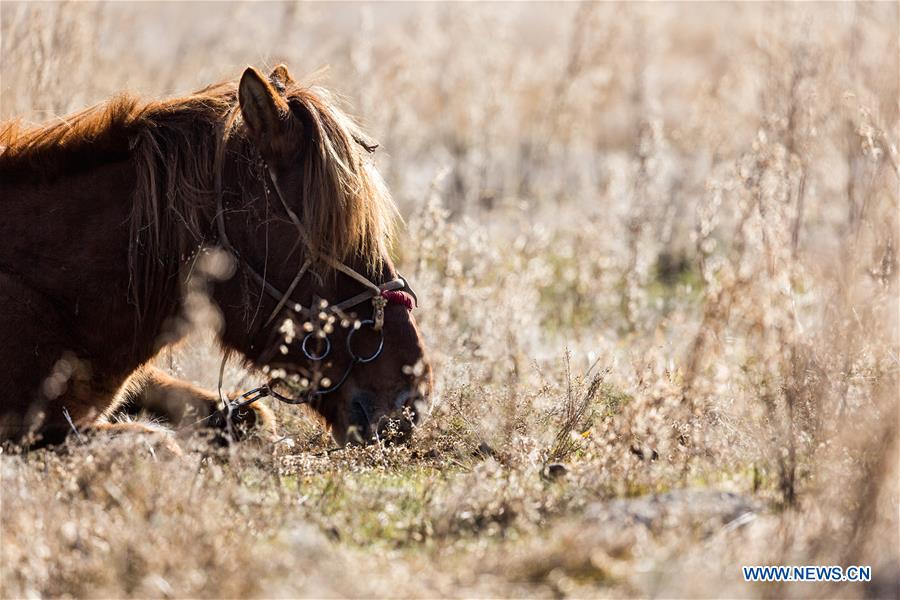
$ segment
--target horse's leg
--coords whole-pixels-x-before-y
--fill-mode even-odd
[[[0,409],[0,441],[9,439],[46,444],[61,443],[73,429],[80,429],[93,423],[111,403],[120,382],[97,373],[71,334],[65,321],[50,301],[42,294],[30,288],[13,275],[0,273]]]
[[[123,422],[106,422],[101,420],[91,424],[78,432],[88,434],[96,433],[103,434],[116,434],[121,433],[133,435],[134,434],[151,434],[161,441],[163,446],[175,455],[179,457],[183,455],[183,451],[169,429],[150,423],[125,421]]]
[[[238,438],[251,429],[272,437],[275,433],[274,418],[271,411],[261,403],[256,403],[246,408],[232,411],[230,423],[224,411],[219,409],[219,398],[217,394],[172,377],[155,367],[145,367],[133,376],[126,387],[121,408],[132,415],[144,410],[151,415],[169,422],[174,426],[192,430],[201,428],[228,429]]]
[[[155,432],[158,428],[145,424],[98,422],[101,416],[110,415],[116,404],[116,394],[125,376],[105,376],[91,363],[55,307],[45,296],[22,283],[17,277],[0,272],[0,391],[0,440],[14,440],[45,445],[60,443],[74,431],[126,431]],[[192,407],[199,425],[231,430],[238,435],[243,428],[255,426],[269,433],[274,433],[274,419],[270,411],[261,405],[233,413],[230,422],[217,409],[217,395],[169,377],[157,369],[147,368],[141,370],[131,381],[129,398],[158,416],[166,417],[174,424],[182,424]]]

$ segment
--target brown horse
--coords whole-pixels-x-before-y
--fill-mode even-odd
[[[338,444],[383,434],[387,425],[404,436],[418,417],[417,403],[430,393],[430,370],[411,310],[414,296],[386,254],[396,210],[368,155],[376,148],[321,88],[299,85],[281,65],[267,78],[249,67],[239,81],[214,85],[188,97],[144,104],[126,94],[45,127],[21,131],[15,123],[3,125],[0,140],[0,438],[58,443],[73,429],[141,429],[133,423],[111,421],[110,416],[127,404],[167,418],[174,424],[198,420],[230,429],[234,423],[270,425],[270,412],[257,402],[248,410],[231,410],[234,401],[177,380],[148,364],[161,348],[183,336],[192,303],[191,290],[205,289],[221,314],[220,344],[270,376],[270,383],[243,396],[242,404],[267,395],[292,403],[307,403],[325,420]],[[218,270],[197,267],[204,255],[217,255]]]

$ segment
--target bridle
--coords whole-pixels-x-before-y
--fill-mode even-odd
[[[310,321],[326,311],[343,318],[345,311],[369,300],[373,306],[373,318],[355,322],[346,339],[347,350],[351,360],[340,379],[325,389],[317,389],[303,396],[295,397],[285,396],[272,388],[278,383],[286,383],[283,378],[275,377],[266,384],[244,393],[234,402],[225,401],[228,412],[244,407],[268,396],[288,404],[296,405],[310,403],[312,399],[334,392],[345,383],[355,365],[373,362],[380,356],[384,347],[384,309],[387,304],[399,304],[410,310],[418,303],[417,297],[404,278],[399,276],[379,285],[337,259],[327,254],[318,253],[318,257],[335,270],[348,276],[365,286],[366,290],[338,303],[321,308],[305,307],[294,301],[291,296],[312,265],[312,259],[307,258],[298,270],[288,288],[283,292],[268,281],[245,259],[231,243],[226,232],[224,218],[223,193],[218,189],[216,219],[219,241],[223,248],[234,256],[244,269],[277,304],[263,325],[268,326],[284,309],[300,317],[301,321]],[[264,169],[260,177],[267,205],[270,197],[269,180],[283,209],[298,231],[302,240],[310,253],[314,251],[309,236],[295,212],[290,207],[280,189],[274,172],[260,156],[259,161]],[[301,349],[308,360],[315,362],[323,361],[331,351],[331,343],[326,334],[323,338],[316,332],[310,331],[303,338]],[[353,348],[354,335],[362,328],[367,326],[380,335],[377,349],[369,356],[360,356]],[[309,341],[317,338],[325,340],[325,349],[319,353],[309,348]]]

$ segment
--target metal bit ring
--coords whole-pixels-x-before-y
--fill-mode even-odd
[[[379,357],[383,349],[384,341],[384,334],[383,329],[374,329],[375,321],[371,320],[364,320],[359,323],[359,327],[351,330],[347,337],[347,346],[348,352],[355,362],[366,364],[373,361]],[[353,336],[365,325],[371,326],[380,336],[378,346],[374,353],[367,357],[360,357],[353,351],[352,344]]]
[[[318,338],[314,332],[310,332],[304,337],[301,348],[305,356],[309,359],[315,361],[319,361],[325,358],[331,352],[331,343],[328,337]],[[310,351],[308,347],[308,343],[311,338],[316,339],[324,339],[325,343],[325,348],[323,352],[317,355]]]

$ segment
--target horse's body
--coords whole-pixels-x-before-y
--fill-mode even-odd
[[[322,298],[334,304],[363,290],[359,280],[331,271],[334,264],[377,284],[397,276],[384,250],[393,205],[364,156],[368,150],[355,126],[315,90],[298,87],[281,66],[267,80],[249,68],[239,86],[224,83],[180,100],[142,104],[125,96],[51,126],[19,133],[9,124],[0,137],[0,413],[0,439],[20,438],[34,432],[45,442],[59,441],[74,427],[117,427],[98,420],[124,399],[179,420],[188,406],[201,417],[215,414],[218,395],[175,380],[146,365],[159,350],[185,332],[186,282],[192,277],[197,288],[208,288],[222,315],[221,343],[254,364],[307,375],[312,367],[301,351],[280,339],[281,310]],[[356,365],[335,338],[335,351],[317,368],[350,374],[341,388],[310,401],[342,443],[350,425],[373,434],[378,419],[413,407],[412,401],[427,392],[428,381],[411,378],[408,367],[425,360],[414,322],[404,307],[394,304],[384,307],[384,354],[370,365]],[[235,276],[217,283],[196,266],[199,255],[221,245],[238,255]],[[302,263],[306,268],[286,303],[264,293],[264,286],[287,291]],[[353,309],[362,320],[374,316],[365,302]],[[261,407],[248,420],[267,420],[267,412]]]

